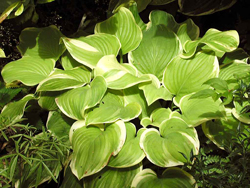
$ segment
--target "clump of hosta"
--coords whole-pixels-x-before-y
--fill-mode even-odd
[[[82,180],[85,187],[149,187],[159,187],[163,184],[167,187],[195,187],[195,181],[190,174],[177,167],[186,163],[192,163],[193,156],[198,154],[200,145],[198,135],[195,128],[203,123],[203,128],[206,135],[218,144],[222,140],[233,137],[234,124],[230,127],[231,131],[225,138],[222,133],[219,141],[210,134],[216,134],[216,130],[210,130],[208,126],[214,118],[222,127],[220,131],[224,132],[223,125],[227,126],[229,116],[237,122],[242,121],[242,117],[238,115],[245,104],[232,103],[234,96],[229,91],[233,89],[234,74],[248,72],[250,68],[246,61],[247,57],[241,56],[235,61],[234,56],[239,43],[239,37],[236,31],[219,31],[215,29],[209,29],[203,37],[199,39],[199,29],[190,18],[182,23],[176,23],[171,15],[162,11],[151,11],[148,24],[143,23],[139,16],[135,4],[129,9],[120,7],[115,14],[105,21],[97,24],[95,28],[94,34],[86,37],[72,38],[65,37],[53,26],[45,28],[28,28],[21,33],[19,49],[23,57],[19,60],[7,64],[2,71],[3,80],[7,83],[17,80],[28,86],[36,86],[36,95],[29,95],[17,102],[9,104],[3,109],[1,116],[10,117],[13,123],[22,118],[28,100],[37,100],[40,107],[49,111],[47,123],[47,128],[56,137],[68,136],[68,143],[73,150],[62,187],[82,186]],[[148,161],[157,166],[167,168],[162,174],[157,174],[151,169],[143,169],[144,161]],[[136,118],[140,119],[140,124],[131,123]],[[244,116],[244,123],[249,123],[248,117]],[[227,86],[215,84],[223,82]]]

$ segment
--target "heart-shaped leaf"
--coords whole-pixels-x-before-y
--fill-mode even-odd
[[[104,168],[103,170],[96,174],[92,176],[88,177],[84,179],[84,187],[87,188],[102,188],[106,187],[113,188],[123,187],[124,188],[130,188],[133,180],[136,174],[140,172],[142,170],[142,166],[141,164],[128,168],[121,168],[117,169],[108,167]]]
[[[101,58],[106,55],[109,55],[114,54],[116,57],[120,49],[121,45],[119,41],[115,36],[109,34],[101,33],[97,33],[99,34],[89,35],[91,36],[76,38],[78,39],[62,38],[62,39],[67,49],[73,58],[78,61],[78,62],[91,68],[91,69],[95,68],[96,65]]]
[[[194,154],[194,155],[198,154],[199,148],[199,142],[197,133],[195,128],[189,127],[187,123],[182,120],[183,119],[176,117],[167,120],[163,122],[160,126],[160,133],[155,129],[151,128],[146,130],[141,136],[140,145],[144,151],[148,159],[154,164],[161,167],[169,167],[173,166],[182,165],[186,162],[190,162],[190,157],[191,150]]]
[[[113,35],[114,35],[120,40],[121,46],[121,50],[122,54],[125,54],[137,48],[140,43],[142,39],[142,33],[140,27],[137,25],[133,15],[127,8],[123,7],[119,8],[119,9],[117,13],[116,13],[108,19],[102,22],[97,24],[95,28],[95,33],[107,33]]]
[[[158,178],[156,173],[153,170],[149,169],[145,169],[138,173],[135,177],[132,183],[132,188],[146,188],[144,187],[151,188],[162,188],[164,185],[164,188],[193,188],[193,187],[197,188],[196,182],[194,178],[188,173],[181,169],[176,167],[172,167],[165,170],[162,175],[161,178]]]
[[[104,130],[102,130],[97,126],[86,126],[84,121],[77,121],[72,127],[70,133],[70,139],[72,142],[72,150],[73,148],[72,160],[70,166],[74,175],[79,179],[81,179],[84,177],[89,176],[98,172],[104,168],[107,165],[111,155],[115,156],[121,149],[125,141],[126,137],[126,130],[124,122],[118,121],[112,124],[106,124]]]
[[[120,119],[124,121],[129,121],[139,116],[140,115],[142,110],[140,105],[139,104],[135,102],[127,104],[125,103],[124,99],[125,98],[119,94],[122,94],[118,92],[116,93],[112,93],[111,91],[107,93],[106,94],[101,101],[99,106],[96,107],[86,115],[86,124],[88,125],[92,124],[111,123],[116,121]]]
[[[98,76],[89,85],[82,87],[73,89],[61,95],[57,98],[56,99],[57,104],[59,108],[64,114],[73,119],[79,120],[84,119],[84,114],[86,109],[91,108],[98,104],[101,100],[106,92],[107,88],[106,83],[103,77],[99,76]]]
[[[70,70],[66,70],[64,71],[60,69],[55,69],[55,70],[49,77],[45,79],[41,82],[40,83],[37,88],[37,91],[58,91],[62,90],[75,88],[80,87],[84,85],[89,82],[90,82],[91,78],[91,72],[90,72],[83,67],[77,67]]]
[[[177,104],[181,97],[194,92],[209,88],[210,87],[202,84],[210,78],[218,77],[219,71],[219,64],[216,56],[211,54],[203,53],[198,53],[191,59],[183,59],[179,56],[173,59],[169,64],[166,69],[164,73],[163,82],[164,86],[173,94],[176,95]]]
[[[136,129],[135,125],[129,122],[127,123],[125,123],[126,129],[126,140],[121,150],[116,156],[112,156],[110,159],[108,166],[110,167],[119,168],[124,168],[131,167],[139,163],[144,159],[145,155],[139,144],[140,138],[142,134],[146,129],[145,128],[139,129],[137,133],[136,134]]]

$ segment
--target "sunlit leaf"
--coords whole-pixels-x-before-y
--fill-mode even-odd
[[[125,141],[126,137],[126,130],[125,125],[122,121],[118,121],[112,124],[106,124],[104,130],[102,130],[97,126],[85,126],[84,121],[78,121],[72,126],[71,131],[71,136],[73,153],[72,160],[70,166],[73,173],[78,179],[82,179],[84,177],[89,176],[98,172],[104,168],[108,164],[109,159],[112,155],[114,156],[118,154],[122,147]]]

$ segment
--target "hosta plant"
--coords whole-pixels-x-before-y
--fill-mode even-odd
[[[182,23],[177,23],[171,15],[162,11],[152,11],[149,16],[149,22],[145,24],[140,18],[135,3],[129,9],[121,6],[113,16],[95,26],[94,34],[77,38],[70,38],[61,34],[54,26],[43,28],[28,28],[22,31],[18,48],[23,58],[6,65],[1,72],[5,83],[9,84],[15,81],[34,88],[34,93],[26,95],[18,101],[6,105],[1,112],[1,118],[5,120],[0,127],[14,126],[21,123],[26,116],[25,112],[29,104],[37,104],[48,112],[46,127],[53,137],[59,140],[71,149],[65,148],[57,150],[67,158],[59,157],[60,163],[55,166],[44,156],[45,163],[37,163],[32,172],[40,173],[43,169],[49,172],[33,183],[29,181],[30,176],[22,177],[12,175],[11,181],[18,187],[32,187],[52,178],[56,179],[60,170],[65,169],[62,187],[152,187],[197,187],[195,179],[187,172],[182,169],[182,165],[193,162],[193,157],[199,153],[200,145],[196,127],[202,124],[205,135],[221,148],[225,148],[225,143],[232,139],[240,121],[243,129],[249,122],[249,113],[242,113],[242,109],[249,105],[249,96],[243,94],[244,100],[240,103],[236,96],[238,89],[237,79],[248,74],[250,67],[247,63],[248,56],[238,54],[239,37],[237,31],[221,31],[214,29],[209,29],[203,37],[199,37],[199,29],[190,18]],[[13,165],[22,163],[20,170],[24,172],[32,165],[17,157],[6,163],[0,167],[5,172],[13,173]],[[211,128],[218,124],[220,128]],[[162,172],[159,167],[166,168]],[[4,156],[0,160],[7,160]]]

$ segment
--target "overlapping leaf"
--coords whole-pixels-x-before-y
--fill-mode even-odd
[[[41,108],[51,111],[58,109],[58,107],[55,101],[56,98],[64,92],[60,91],[57,91],[55,92],[42,92],[40,93],[40,97],[38,101],[38,105],[39,104]]]
[[[173,94],[176,95],[177,100],[176,98],[177,104],[181,97],[193,92],[194,92],[210,87],[202,84],[206,81],[211,78],[218,77],[219,71],[219,64],[216,56],[212,54],[202,53],[198,53],[191,59],[183,59],[179,56],[173,59],[169,64],[166,69],[164,73],[163,82],[164,86]]]
[[[70,135],[72,143],[73,153],[72,160],[70,166],[74,175],[79,179],[96,173],[103,169],[107,164],[111,155],[115,156],[121,149],[125,141],[126,137],[126,130],[125,125],[122,121],[118,121],[112,124],[106,124],[104,130],[102,130],[97,126],[85,126],[85,121],[78,121],[71,127]]]
[[[193,187],[197,188],[196,182],[194,178],[188,173],[181,169],[176,167],[172,167],[165,170],[162,175],[161,178],[158,178],[156,173],[153,170],[149,169],[145,169],[137,174],[132,183],[132,188],[145,188],[143,187],[152,188],[163,188],[161,187],[168,188],[193,188]]]
[[[122,54],[125,54],[137,48],[140,43],[142,39],[142,33],[140,28],[136,23],[132,13],[126,8],[124,7],[120,7],[122,8],[119,8],[118,12],[111,17],[105,21],[97,24],[95,28],[95,33],[107,33],[113,35],[115,35],[119,40],[121,44],[121,50]]]
[[[141,114],[142,109],[140,105],[138,103],[134,102],[133,102],[126,104],[123,97],[120,92],[114,92],[112,93],[111,91],[106,93],[106,94],[101,101],[99,106],[96,107],[87,114],[86,119],[86,124],[88,125],[92,124],[111,123],[116,121],[120,119],[126,122],[133,119],[137,117]]]
[[[20,37],[20,44],[18,48],[24,58],[12,62],[8,64],[3,68],[2,73],[5,82],[9,83],[16,80],[20,81],[29,86],[33,86],[37,84],[46,78],[52,71],[55,65],[55,63],[65,49],[64,45],[59,45],[60,38],[62,35],[55,26],[52,26],[44,28],[28,28],[23,30]]]
[[[183,119],[176,117],[167,120],[163,122],[160,126],[160,132],[152,128],[148,129],[142,134],[140,142],[141,147],[144,151],[149,161],[158,166],[165,167],[169,167],[173,166],[182,165],[186,162],[190,161],[191,153],[198,154],[199,148],[199,142],[197,133],[195,128],[189,127],[187,123],[182,120]]]
[[[86,109],[93,107],[99,103],[104,95],[107,89],[106,83],[103,77],[99,76],[98,76],[90,83],[92,84],[82,87],[73,89],[59,96],[56,100],[57,104],[59,108],[64,114],[73,119],[79,120],[84,119],[84,114]]]
[[[95,68],[96,65],[101,58],[106,55],[113,55],[117,56],[118,53],[120,49],[121,45],[118,39],[114,36],[109,34],[102,33],[99,33],[85,37],[81,37],[76,39],[64,38],[62,38],[63,41],[67,49],[73,58],[79,62],[80,63],[87,66],[92,69]]]
[[[243,111],[245,110],[243,109],[250,105],[250,102],[246,100],[247,101],[240,101],[242,102],[234,101],[235,108],[232,109],[232,113],[236,119],[237,118],[240,121],[246,124],[250,124],[250,112],[247,112],[250,110],[246,110],[245,114]]]
[[[126,140],[121,150],[116,156],[112,156],[110,159],[108,166],[110,167],[119,168],[124,168],[131,167],[139,163],[144,159],[145,155],[141,148],[140,147],[139,143],[141,135],[146,129],[144,128],[138,130],[136,134],[136,129],[135,125],[129,122],[127,123],[125,123],[126,129]]]
[[[132,66],[128,64],[119,64],[116,59],[117,58],[113,55],[109,55],[111,56],[105,56],[101,58],[97,65],[95,69],[95,76],[103,76],[105,79],[107,83],[108,88],[118,90],[127,88],[138,84],[142,82],[145,82],[150,81],[150,77],[147,75],[143,75],[139,77],[137,75],[137,70]]]
[[[90,72],[83,67],[77,67],[70,70],[66,70],[64,71],[60,69],[56,69],[49,77],[40,82],[37,88],[37,91],[58,91],[62,90],[75,88],[80,87],[84,85],[89,82],[90,82],[91,78],[91,72]]]
[[[233,51],[238,47],[239,43],[239,36],[237,32],[238,31],[233,30],[229,31],[224,31],[224,32],[214,29],[209,29],[202,38],[199,39],[194,41],[187,41],[184,45],[184,51],[185,51],[182,55],[183,58],[188,58],[192,57],[195,53],[198,46],[199,45],[201,44],[205,44],[206,45],[206,49],[208,49],[212,50],[216,52],[229,52]]]
[[[191,126],[197,126],[202,123],[212,119],[218,119],[222,118],[226,115],[224,106],[222,104],[221,100],[219,99],[215,101],[211,97],[205,98],[197,98],[191,99],[192,94],[185,96],[180,100],[180,108],[182,112],[182,118]]]
[[[96,174],[92,176],[85,178],[84,185],[85,188],[102,188],[106,187],[119,188],[122,186],[124,188],[130,188],[133,180],[137,173],[139,173],[142,169],[142,165],[140,164],[129,168],[121,168],[117,169],[108,167],[104,168],[103,170]]]
[[[149,84],[148,82],[140,84],[139,87],[139,89],[143,90],[145,97],[147,101],[148,105],[150,105],[156,101],[160,99],[168,100],[172,100],[172,96],[170,92],[165,88],[163,87],[157,77],[153,75],[149,75],[151,79],[151,81]]]

